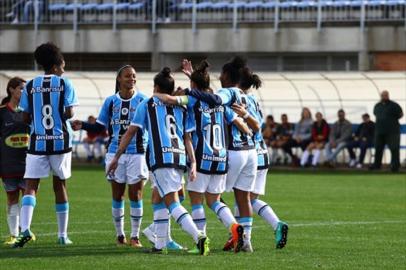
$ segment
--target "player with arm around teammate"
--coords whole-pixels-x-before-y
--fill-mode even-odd
[[[141,249],[142,245],[139,239],[139,235],[143,214],[143,202],[142,198],[143,190],[143,183],[148,177],[148,170],[145,158],[145,152],[148,141],[148,133],[143,129],[139,129],[128,145],[119,160],[117,169],[114,174],[107,175],[107,179],[111,183],[112,193],[112,211],[113,221],[116,231],[117,245],[123,245],[127,244],[124,228],[124,197],[126,187],[128,184],[128,195],[130,202],[131,232],[130,246]],[[109,129],[110,141],[105,161],[107,169],[117,150],[122,137],[127,130],[139,104],[148,97],[135,89],[136,79],[136,70],[130,65],[125,65],[118,70],[116,80],[116,93],[106,98],[99,115],[96,124],[92,124],[76,120],[74,123],[74,130],[82,129],[95,132],[101,132]]]
[[[288,225],[284,222],[279,220],[278,216],[275,213],[270,205],[259,199],[259,196],[265,194],[265,190],[267,174],[270,163],[269,162],[269,157],[268,150],[262,135],[261,131],[257,131],[254,135],[257,153],[258,164],[256,177],[253,191],[250,193],[252,209],[269,224],[271,225],[275,233],[275,240],[276,248],[281,249],[287,244]],[[257,98],[251,90],[253,88],[258,89],[261,87],[262,83],[258,75],[251,73],[253,72],[247,67],[243,69],[240,83],[240,87],[247,96],[250,105],[248,106],[250,115],[253,115],[262,126],[265,125],[261,108]],[[242,115],[247,112],[242,111],[237,111]]]
[[[250,193],[253,189],[256,176],[257,166],[257,160],[254,140],[252,135],[242,133],[235,124],[230,124],[229,131],[230,141],[228,145],[228,169],[226,181],[226,192],[234,191],[235,200],[239,208],[240,216],[238,221],[244,228],[244,242],[242,250],[248,252],[253,252],[251,241],[252,219],[252,210],[250,202]],[[192,89],[184,91],[182,93],[203,101],[212,106],[224,105],[230,107],[234,105],[243,105],[247,104],[247,97],[238,87],[240,80],[242,69],[246,66],[246,62],[239,57],[235,57],[230,61],[223,65],[220,77],[222,88],[215,94]],[[258,121],[247,112],[242,117],[254,132],[260,129]],[[225,244],[228,246],[229,242]]]
[[[203,197],[205,197],[207,205],[213,210],[220,220],[230,232],[232,236],[232,243],[235,252],[239,252],[243,243],[243,227],[238,224],[228,207],[220,201],[220,196],[225,191],[226,176],[228,164],[227,143],[227,124],[233,123],[246,133],[250,133],[250,131],[240,118],[228,107],[222,105],[218,106],[211,106],[190,96],[186,96],[178,97],[156,93],[155,95],[166,103],[176,105],[187,105],[188,111],[188,117],[192,119],[195,123],[196,129],[192,134],[193,142],[197,163],[197,177],[195,181],[188,181],[187,188],[191,199],[192,209],[192,216],[195,223],[200,230],[206,231],[206,218],[203,206]],[[190,77],[192,89],[209,92],[210,78],[208,71],[209,64],[205,61],[202,61],[195,71],[191,71]]]
[[[182,228],[186,232],[193,237],[201,255],[208,255],[209,249],[209,241],[204,232],[198,230],[192,218],[184,207],[180,205],[177,192],[181,186],[181,180],[183,173],[186,168],[186,152],[190,161],[190,181],[196,179],[196,162],[189,132],[194,129],[193,123],[188,121],[186,111],[183,107],[166,105],[157,98],[153,97],[141,103],[129,128],[121,142],[118,150],[108,169],[108,173],[112,173],[117,169],[118,160],[131,139],[140,128],[144,128],[148,131],[149,137],[149,164],[154,175],[155,186],[162,200],[158,208],[158,200],[154,203],[160,211],[154,211],[154,221],[156,228],[155,230],[157,238],[152,252],[157,253],[165,253],[168,228],[168,208],[171,215]],[[164,68],[161,72],[156,75],[154,79],[154,92],[172,94],[174,90],[174,81],[169,68]]]
[[[74,88],[67,78],[61,77],[64,72],[65,61],[59,48],[52,43],[46,43],[39,46],[35,51],[34,56],[37,63],[44,68],[45,74],[36,77],[27,83],[20,100],[20,105],[25,121],[31,124],[31,129],[28,153],[26,159],[26,167],[25,171],[26,187],[22,201],[20,216],[21,233],[13,246],[14,248],[23,247],[33,236],[30,228],[33,214],[36,203],[36,195],[41,178],[48,177],[51,168],[53,172],[53,187],[55,195],[55,205],[58,227],[58,244],[63,245],[71,244],[67,234],[69,207],[66,183],[71,174],[72,129],[68,120],[73,117],[73,109],[78,103]]]

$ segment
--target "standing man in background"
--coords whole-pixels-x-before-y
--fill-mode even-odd
[[[381,100],[374,106],[374,114],[376,118],[375,137],[375,159],[374,164],[369,168],[373,170],[381,168],[383,151],[386,144],[388,146],[391,152],[391,171],[396,172],[399,170],[400,164],[400,125],[398,120],[404,116],[401,108],[398,103],[397,103],[389,99],[389,91],[385,90],[381,92]]]

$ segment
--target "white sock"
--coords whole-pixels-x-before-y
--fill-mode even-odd
[[[252,207],[254,211],[255,212],[260,216],[268,223],[272,226],[275,231],[280,220],[279,219],[273,210],[268,204],[261,200],[257,199],[251,201]]]
[[[234,215],[235,219],[239,222],[240,216],[239,209],[237,203],[235,203],[234,206]]]
[[[169,223],[169,216],[168,211],[164,203],[162,202],[162,203],[153,205],[154,213],[153,212],[154,218],[154,228],[156,236],[155,247],[155,248],[160,249],[164,248],[166,246],[168,233]]]
[[[137,201],[130,201],[130,205],[131,227],[131,237],[138,237],[139,239],[139,234],[142,221],[143,213],[143,201],[141,200]]]
[[[230,209],[223,203],[219,201],[215,201],[211,206],[211,209],[214,211],[218,218],[224,225],[227,229],[230,229],[231,225],[236,224],[237,222],[232,213]]]
[[[305,166],[305,164],[306,164],[309,157],[309,151],[307,150],[305,150],[302,155],[300,163],[301,166]]]
[[[67,231],[69,215],[69,203],[67,202],[63,203],[57,204],[55,206],[57,218],[58,228],[58,238],[60,237],[67,238]]]
[[[197,205],[192,205],[192,217],[194,222],[199,230],[204,232],[205,234],[206,232],[206,221],[205,212],[202,204],[195,204]]]
[[[33,213],[36,203],[36,197],[31,195],[24,195],[22,199],[22,205],[20,215],[20,221],[21,231],[23,232],[30,228],[30,227],[32,220]]]
[[[192,236],[196,243],[198,242],[199,232],[192,218],[185,208],[178,203],[178,202],[174,202],[169,206],[169,210],[171,214],[171,215],[182,228],[187,233]]]
[[[91,156],[93,156],[93,152],[90,148],[90,144],[88,143],[84,143],[84,147],[86,151],[88,157]]]
[[[169,219],[168,222],[168,232],[166,242],[168,243],[174,240],[172,238],[171,235],[171,219]],[[168,211],[168,216],[170,216],[169,209]]]
[[[114,225],[115,225],[116,233],[117,236],[123,235],[124,236],[125,235],[124,230],[124,201],[117,201],[113,199],[112,204],[112,213]]]
[[[18,202],[17,204],[9,205],[7,205],[7,220],[9,228],[10,234],[12,236],[13,236],[17,237],[19,233],[19,214],[20,210]]]
[[[252,229],[253,219],[252,217],[241,217],[239,223],[244,229],[244,236],[245,234],[244,241],[246,242],[250,242],[251,238],[251,233]]]
[[[317,150],[314,151],[313,156],[312,165],[315,166],[318,164],[319,159],[321,152],[321,151],[317,149]]]

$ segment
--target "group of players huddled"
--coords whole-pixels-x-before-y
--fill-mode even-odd
[[[252,90],[261,87],[261,80],[247,65],[244,59],[236,57],[223,65],[220,78],[222,88],[215,92],[210,88],[209,63],[203,61],[193,69],[191,61],[182,60],[182,70],[190,80],[190,89],[175,88],[175,81],[168,67],[163,68],[154,78],[153,96],[149,97],[136,90],[136,70],[128,64],[117,71],[115,94],[106,98],[95,124],[73,120],[73,109],[78,103],[74,88],[67,78],[63,77],[65,61],[59,48],[50,42],[39,46],[34,53],[37,63],[44,68],[45,74],[28,81],[21,80],[7,88],[8,96],[0,110],[2,169],[3,182],[8,195],[8,221],[11,236],[7,243],[17,248],[36,238],[30,229],[40,179],[48,176],[52,169],[58,227],[58,244],[65,245],[72,244],[67,234],[69,208],[66,181],[71,175],[72,131],[81,129],[97,132],[107,130],[110,138],[106,160],[106,174],[112,188],[112,214],[117,236],[117,244],[126,245],[127,241],[124,231],[124,195],[127,184],[130,203],[131,231],[130,245],[136,248],[143,247],[139,239],[143,210],[143,184],[148,178],[152,184],[153,223],[142,232],[154,246],[149,251],[155,253],[165,253],[169,250],[185,250],[170,237],[170,215],[197,244],[187,252],[205,255],[209,254],[209,239],[206,233],[206,219],[203,204],[204,198],[207,205],[229,231],[229,238],[222,250],[253,252],[251,237],[254,211],[271,225],[275,233],[276,248],[283,248],[287,243],[288,225],[280,220],[269,205],[258,197],[264,194],[269,161],[268,152],[261,133],[263,118],[259,103]],[[182,177],[188,171],[186,185],[192,207],[191,215],[182,205],[183,196]],[[235,204],[233,213],[220,197],[224,191],[234,192]],[[14,145],[9,143],[10,136],[18,137],[27,144]],[[10,173],[9,158],[20,158],[13,167]],[[19,189],[24,189],[20,210],[18,202]],[[25,147],[28,143],[28,154]]]

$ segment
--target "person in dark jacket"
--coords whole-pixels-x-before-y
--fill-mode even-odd
[[[20,191],[24,191],[26,185],[23,178],[25,170],[25,161],[27,153],[29,134],[29,126],[23,120],[23,115],[18,106],[20,99],[22,90],[25,85],[25,80],[19,77],[15,77],[10,79],[7,85],[7,96],[2,100],[0,108],[0,147],[1,159],[0,166],[2,179],[4,188],[7,194],[7,220],[10,233],[10,237],[6,240],[5,244],[10,245],[14,244],[19,234],[19,214],[20,210],[19,203]]]
[[[374,114],[376,118],[375,133],[375,158],[374,163],[369,169],[380,169],[381,167],[383,151],[386,144],[391,152],[391,170],[396,173],[399,169],[400,165],[399,157],[400,153],[400,128],[399,119],[403,117],[403,113],[402,109],[399,104],[389,99],[389,92],[385,90],[381,94],[381,100],[375,105],[374,110]]]
[[[328,123],[323,119],[323,115],[318,111],[315,116],[316,116],[316,120],[313,124],[312,129],[312,140],[304,152],[301,158],[300,164],[303,168],[307,163],[310,157],[312,156],[311,163],[313,167],[317,166],[322,149],[324,149],[325,145],[328,140],[329,133],[330,129]],[[314,150],[313,155],[311,154]]]
[[[356,166],[358,168],[362,168],[366,152],[369,147],[372,147],[373,143],[375,127],[375,123],[370,120],[370,115],[366,113],[362,115],[363,123],[359,125],[356,131],[353,135],[351,140],[348,142],[347,147],[348,153],[349,151],[350,159],[349,166],[352,167]],[[360,148],[360,154],[357,162],[356,157],[354,149],[358,147]]]
[[[326,161],[328,165],[332,166],[335,159],[339,152],[345,148],[352,135],[352,126],[350,122],[345,118],[345,113],[343,109],[338,110],[338,121],[335,122],[332,127],[329,136],[329,140],[325,147]]]

